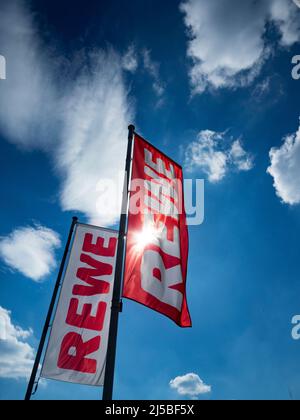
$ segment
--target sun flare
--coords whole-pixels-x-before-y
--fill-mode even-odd
[[[158,234],[157,229],[156,229],[152,226],[145,226],[142,231],[136,233],[135,236],[136,246],[138,250],[142,250],[148,245],[155,242],[158,238]]]

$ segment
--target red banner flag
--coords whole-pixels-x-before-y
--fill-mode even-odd
[[[103,386],[104,379],[111,311],[110,307],[112,298],[114,279],[118,233],[107,229],[81,224],[77,224],[69,260],[66,269],[60,297],[57,308],[46,353],[41,375],[42,377],[66,382],[98,386]]]
[[[186,282],[188,251],[188,232],[184,207],[183,192],[183,179],[182,168],[165,155],[139,136],[135,135],[134,150],[129,211],[123,295],[124,297],[138,302],[168,317],[181,327],[191,327],[191,320],[187,305],[186,294]]]

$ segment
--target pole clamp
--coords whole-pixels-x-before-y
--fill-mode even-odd
[[[120,314],[123,310],[123,301],[121,300],[117,302],[112,302],[111,309],[114,310],[118,310],[118,311]]]

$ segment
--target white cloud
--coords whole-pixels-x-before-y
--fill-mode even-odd
[[[271,89],[271,79],[272,78],[268,77],[262,81],[255,86],[252,92],[252,98],[255,100],[259,100],[266,96],[270,91]]]
[[[210,182],[215,183],[221,181],[231,169],[239,171],[248,171],[252,169],[253,165],[253,157],[243,149],[240,139],[234,140],[231,138],[228,139],[226,133],[221,133],[209,130],[204,130],[198,133],[197,140],[188,145],[185,154],[185,166],[190,171],[197,169],[201,170],[207,175]]]
[[[45,277],[56,267],[55,254],[55,249],[60,247],[61,243],[58,234],[52,230],[42,226],[37,226],[33,227],[24,227],[18,228],[6,237],[0,238],[0,256],[9,267],[20,272],[25,276],[37,282],[41,281]]]
[[[55,156],[59,170],[64,180],[62,185],[61,198],[61,203],[64,210],[80,211],[86,215],[91,223],[106,225],[114,224],[119,219],[120,205],[115,200],[121,197],[120,190],[122,186],[119,181],[120,175],[124,170],[127,142],[127,131],[128,123],[132,121],[132,113],[123,79],[120,56],[112,50],[108,52],[98,51],[91,55],[82,62],[81,73],[64,102],[62,141],[58,148]],[[90,62],[89,67],[85,66],[84,62]],[[106,187],[112,188],[108,192]]]
[[[258,75],[264,62],[269,56],[271,48],[266,39],[266,29],[268,23],[273,23],[279,32],[281,46],[288,47],[300,40],[299,12],[291,0],[267,0],[263,1],[241,0],[184,0],[179,7],[184,14],[184,21],[188,31],[189,40],[188,45],[188,55],[193,62],[190,72],[190,76],[193,93],[201,93],[209,87],[214,88],[232,88],[249,85]]]
[[[289,0],[270,0],[270,19],[274,22],[278,29],[281,35],[280,44],[285,47],[288,47],[300,41],[300,25],[299,20],[300,16],[299,13],[292,2]]]
[[[122,65],[123,69],[132,73],[136,72],[140,62],[141,65],[152,81],[152,88],[155,94],[158,99],[157,106],[161,106],[164,101],[163,97],[165,92],[165,85],[161,79],[160,74],[160,67],[159,63],[154,61],[152,58],[150,50],[145,48],[139,51],[138,51],[134,45],[130,45],[127,51],[122,58]]]
[[[179,395],[183,396],[196,397],[200,395],[206,394],[211,392],[211,386],[206,385],[197,374],[193,373],[189,373],[182,376],[175,377],[177,378],[171,380],[169,384],[171,388],[176,390]]]
[[[293,0],[296,5],[300,8],[300,0]]]
[[[17,326],[13,325],[11,318],[11,312],[0,306],[0,378],[6,378],[15,379],[28,378],[31,372],[32,366],[34,362],[34,350],[26,341],[32,334],[32,330],[24,330]]]
[[[252,169],[253,167],[253,157],[243,149],[242,145],[240,140],[235,140],[232,145],[230,150],[229,151],[228,156],[230,161],[236,166],[239,171],[248,171]]]
[[[47,56],[43,47],[40,42],[35,29],[32,16],[21,1],[12,0],[5,2],[0,2],[0,50],[6,58],[6,79],[0,86],[0,129],[11,142],[25,148],[47,149],[55,141],[54,123],[57,122],[59,113],[56,113],[59,101],[54,81],[54,70],[56,63],[51,57]]]
[[[138,67],[143,68],[150,78],[152,82],[152,88],[155,94],[158,99],[157,106],[161,106],[164,101],[163,97],[165,92],[165,84],[162,80],[160,74],[160,67],[159,63],[154,61],[151,55],[151,51],[146,48],[139,50],[132,43],[129,47],[125,53],[122,58],[122,69],[134,74],[137,71]]]
[[[70,61],[56,55],[42,44],[37,33],[33,16],[26,8],[22,1],[13,0],[0,5],[0,48],[8,59],[7,80],[0,85],[0,129],[7,139],[23,148],[47,150],[62,181],[60,199],[63,210],[81,211],[93,223],[107,225],[113,224],[118,221],[120,204],[107,198],[114,192],[107,193],[107,179],[115,190],[119,185],[119,171],[123,175],[127,141],[127,125],[133,121],[133,114],[123,76],[124,59],[112,49],[88,52],[82,50]],[[134,69],[134,51],[129,49],[127,59],[127,67]],[[121,196],[117,190],[116,199]]]
[[[165,91],[165,87],[162,81],[161,80],[159,72],[159,64],[152,59],[150,50],[146,49],[142,52],[143,58],[143,64],[145,69],[153,79],[153,83],[152,85],[153,89],[157,96],[157,97],[161,98],[163,95]]]
[[[284,138],[284,141],[282,146],[278,148],[272,148],[270,151],[270,158],[271,164],[267,171],[274,179],[274,185],[277,195],[281,198],[283,202],[292,205],[300,204],[300,127],[297,132]]]
[[[135,73],[138,67],[138,55],[136,49],[134,45],[130,45],[125,53],[122,58],[122,65],[123,69],[130,72],[131,73]]]

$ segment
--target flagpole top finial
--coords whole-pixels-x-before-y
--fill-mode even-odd
[[[131,123],[128,127],[128,130],[134,132],[135,130],[135,126],[132,124]]]
[[[73,222],[76,223],[78,222],[78,217],[74,216],[75,217],[72,217]]]

